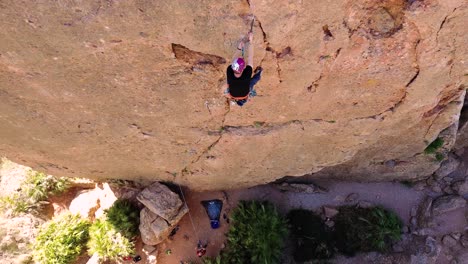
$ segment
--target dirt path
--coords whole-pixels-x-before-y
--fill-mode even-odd
[[[208,192],[202,193],[186,192],[187,199],[195,229],[192,226],[189,215],[185,216],[179,224],[180,228],[174,237],[159,246],[160,255],[157,263],[170,264],[178,264],[183,260],[198,260],[195,249],[198,238],[204,241],[209,240],[207,256],[217,256],[222,247],[229,225],[225,220],[221,220],[221,228],[214,230],[210,228],[208,218],[200,202],[209,199],[220,199],[224,201],[223,213],[229,214],[230,210],[235,207],[239,200],[269,200],[277,206],[280,212],[285,213],[294,208],[301,208],[313,210],[317,210],[324,205],[336,206],[346,204],[351,204],[361,201],[368,201],[377,205],[381,205],[394,211],[400,216],[407,226],[409,221],[411,207],[418,205],[425,193],[415,191],[399,183],[361,183],[349,182],[321,181],[316,183],[328,189],[328,193],[316,193],[312,194],[281,192],[273,185],[265,185],[247,189],[222,192]],[[359,198],[354,202],[345,202],[346,197],[352,193],[358,194]],[[171,250],[171,254],[166,254],[167,250]]]

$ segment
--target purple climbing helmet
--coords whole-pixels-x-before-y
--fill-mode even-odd
[[[244,59],[240,57],[233,61],[231,67],[236,73],[239,73],[243,71],[245,67],[245,63]]]

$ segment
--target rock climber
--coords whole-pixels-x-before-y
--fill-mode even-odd
[[[252,78],[254,49],[252,43],[253,37],[253,33],[251,30],[248,34],[248,57],[247,66],[243,57],[243,52],[245,44],[243,39],[238,45],[237,50],[233,56],[232,63],[227,68],[227,82],[222,89],[225,96],[235,102],[240,106],[244,105],[248,100],[249,97],[257,96],[254,86],[261,78],[262,68],[257,66],[254,76]]]

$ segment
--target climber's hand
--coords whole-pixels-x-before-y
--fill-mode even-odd
[[[249,32],[248,35],[249,42],[252,42],[253,38],[253,32]]]
[[[241,41],[238,46],[239,51],[240,50],[243,49],[244,45],[244,43],[245,42]]]

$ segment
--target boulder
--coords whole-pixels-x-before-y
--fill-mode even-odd
[[[173,192],[166,186],[157,182],[152,184],[137,195],[137,199],[146,206],[140,211],[140,231],[143,242],[148,245],[155,245],[165,240],[170,234],[182,217],[188,212],[188,208],[183,203],[177,194]]]
[[[455,155],[449,155],[447,160],[443,161],[441,164],[440,168],[435,171],[434,174],[438,180],[446,176],[455,171],[460,164],[460,162],[456,157]]]
[[[158,251],[156,247],[149,245],[144,245],[142,249],[142,251],[146,258],[146,264],[156,264],[157,262]]]
[[[425,227],[429,226],[430,219],[432,215],[431,210],[433,201],[431,197],[426,197],[426,198],[419,206],[416,218],[417,220],[417,226],[421,227]]]
[[[458,181],[453,183],[451,187],[455,191],[461,196],[463,196],[468,195],[468,180],[464,180],[462,181]]]
[[[141,235],[142,240],[145,244],[150,245],[155,245],[161,242],[166,238],[167,238],[170,233],[171,229],[168,223],[162,218],[148,209],[149,208],[143,208],[140,213],[140,224],[139,228]]]
[[[323,206],[323,214],[324,214],[326,218],[332,218],[340,212],[336,209],[337,208],[327,206]]]
[[[347,202],[351,203],[356,202],[359,198],[359,194],[355,193],[352,193],[350,194],[346,197],[345,202]]]
[[[102,216],[104,214],[104,210],[110,208],[117,199],[113,191],[107,183],[100,185],[96,184],[95,188],[91,190],[87,190],[83,191],[72,200],[69,207],[70,212],[74,214],[79,214],[83,217],[89,217],[93,218]]]
[[[369,208],[375,206],[375,204],[369,201],[362,200],[358,202],[358,207],[363,208]]]
[[[450,235],[444,235],[442,239],[442,244],[449,247],[449,248],[453,248],[454,247],[458,244],[457,240]]]
[[[281,191],[285,192],[306,193],[310,193],[308,194],[315,193],[320,193],[327,192],[327,190],[321,187],[311,183],[290,183],[284,182],[275,186]]]
[[[85,190],[87,191],[83,191],[74,198],[70,204],[69,209],[69,211],[73,214],[79,214],[83,217],[94,217],[94,215],[96,211],[99,207],[100,206],[99,201],[99,191],[97,190],[89,190],[91,191]]]
[[[432,205],[432,213],[435,215],[440,215],[466,206],[466,200],[462,197],[454,195],[445,195],[447,196],[442,196],[434,200],[433,204]]]
[[[178,194],[173,192],[166,186],[158,182],[155,182],[143,190],[137,197],[138,201],[145,205],[150,211],[168,221],[168,222],[172,222],[175,217],[179,214],[179,211],[183,204]]]

